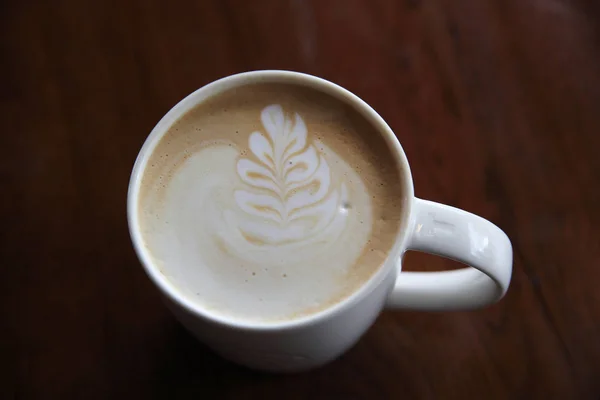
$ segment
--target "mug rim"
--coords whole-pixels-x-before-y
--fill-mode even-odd
[[[358,96],[341,86],[327,80],[305,73],[283,70],[256,70],[229,75],[208,83],[183,98],[163,116],[148,135],[138,153],[132,170],[128,187],[127,202],[127,216],[129,233],[135,252],[147,275],[164,296],[193,315],[211,323],[237,329],[268,331],[276,331],[308,326],[327,319],[352,306],[364,298],[388,276],[399,262],[406,247],[412,225],[412,208],[414,196],[414,189],[410,167],[403,149],[398,139],[390,127],[374,109]],[[167,277],[162,274],[152,258],[141,233],[138,211],[138,201],[142,178],[149,158],[164,135],[175,122],[188,111],[208,98],[230,89],[248,84],[249,83],[287,83],[303,85],[335,97],[351,106],[371,123],[382,136],[388,145],[403,179],[405,201],[401,211],[402,215],[396,239],[385,260],[375,273],[356,290],[348,296],[326,308],[314,313],[287,320],[265,321],[255,321],[232,317],[212,312],[183,294]]]

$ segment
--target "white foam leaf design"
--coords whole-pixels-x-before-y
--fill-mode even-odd
[[[319,163],[318,157],[315,149],[311,146],[302,155],[290,157],[290,162],[284,168],[284,172],[286,176],[286,181],[292,186],[291,184],[304,181],[313,175]]]
[[[332,222],[336,214],[328,213],[328,210],[337,207],[340,202],[347,201],[347,191],[345,185],[342,184],[341,189],[341,193],[335,192],[323,202],[311,208],[307,208],[299,210],[294,214],[293,219],[296,220],[304,220],[308,219],[314,222],[314,226],[312,227],[312,231],[319,232]],[[326,216],[329,218],[318,218],[322,216]]]
[[[288,136],[289,143],[285,150],[284,154],[284,158],[288,157],[302,150],[306,145],[307,134],[306,136],[307,129],[303,120],[298,114],[295,114],[295,122],[294,127]]]
[[[324,199],[328,192],[330,187],[330,173],[329,168],[323,157],[320,157],[319,167],[313,177],[320,177],[316,179],[308,185],[300,188],[288,198],[285,207],[288,215],[298,208],[302,208],[309,204],[314,204]]]
[[[242,159],[238,161],[238,171],[242,180],[249,185],[271,190],[277,193],[281,192],[277,183],[277,179],[273,174],[269,168],[260,165],[248,159]]]
[[[272,196],[250,193],[252,192],[247,192],[237,191],[235,194],[235,199],[243,210],[251,214],[255,214],[273,221],[278,222],[280,221],[283,210],[280,203]]]
[[[253,218],[240,224],[240,228],[245,235],[270,244],[275,244],[304,239],[333,221],[341,197],[346,196],[346,190],[344,186],[342,196],[332,187],[331,172],[326,160],[323,156],[318,154],[314,144],[308,142],[307,127],[301,116],[295,113],[293,119],[286,117],[281,105],[270,105],[262,111],[261,118],[266,134],[254,131],[249,137],[249,148],[256,159],[240,158],[237,163],[237,172],[247,188],[235,191],[235,199],[240,209]],[[261,223],[261,219],[265,222],[270,221],[269,225]]]
[[[269,142],[263,135],[258,132],[253,132],[250,137],[249,143],[251,151],[258,157],[260,161],[267,165],[272,169],[274,168],[272,153],[265,153],[266,150],[270,148]]]

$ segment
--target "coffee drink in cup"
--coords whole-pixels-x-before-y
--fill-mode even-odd
[[[138,207],[143,244],[166,279],[186,297],[208,312],[236,320],[263,322],[289,320],[319,312],[350,296],[372,277],[386,259],[398,235],[401,211],[406,201],[400,166],[376,124],[340,98],[300,84],[263,82],[233,88],[202,101],[178,119],[155,145],[143,171]]]

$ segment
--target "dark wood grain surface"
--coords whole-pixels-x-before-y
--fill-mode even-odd
[[[12,0],[0,3],[0,71],[1,83],[0,195],[0,399],[186,398],[259,398],[288,395],[292,398],[503,399],[600,399],[600,6],[594,0],[417,0],[163,1],[153,0],[107,1],[58,0],[53,2]],[[435,313],[385,312],[355,348],[330,365],[306,374],[281,376],[251,372],[219,359],[183,330],[168,313],[136,259],[129,240],[125,215],[126,188],[133,161],[148,132],[167,110],[188,93],[217,78],[241,71],[268,68],[290,69],[315,74],[347,87],[371,104],[395,130],[412,165],[417,196],[460,207],[482,215],[502,227],[513,240],[515,261],[512,287],[502,303],[477,312]],[[452,268],[454,263],[430,256],[408,254],[405,268],[415,270]]]

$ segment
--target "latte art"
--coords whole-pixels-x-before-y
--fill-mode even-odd
[[[269,321],[294,318],[316,312],[340,301],[360,288],[383,264],[397,234],[402,196],[399,175],[389,149],[371,124],[341,101],[306,87],[283,84],[257,84],[234,89],[206,100],[194,107],[172,125],[153,151],[144,170],[139,199],[139,215],[144,243],[163,275],[186,297],[200,304],[203,309],[233,318],[256,321]]]
[[[347,204],[347,189],[343,182],[336,187],[330,176],[331,172],[325,157],[317,152],[316,147],[324,146],[317,141],[309,143],[307,139],[307,128],[301,116],[295,113],[294,120],[286,117],[280,105],[270,105],[261,112],[261,120],[267,135],[257,131],[249,136],[249,147],[256,159],[242,158],[237,162],[237,171],[241,180],[247,185],[247,189],[236,190],[234,194],[237,205],[251,217],[241,223],[239,227],[246,239],[254,244],[276,245],[288,242],[305,240],[323,232],[329,225],[336,225],[329,234],[329,240],[335,240],[343,228],[343,214],[338,212],[341,203]]]

